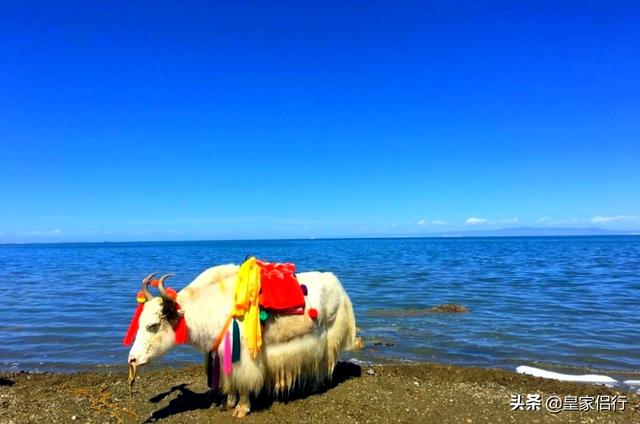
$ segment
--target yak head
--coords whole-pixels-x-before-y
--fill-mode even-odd
[[[166,293],[172,289],[165,289],[164,282],[170,275],[165,275],[157,280],[157,287],[160,293],[160,297],[154,297],[149,290],[149,285],[153,280],[155,273],[146,277],[143,281],[141,291],[146,300],[139,318],[139,324],[133,345],[128,356],[129,365],[135,367],[144,365],[153,360],[158,358],[167,352],[176,344],[175,329],[178,322],[182,317],[183,313],[177,306],[175,292]]]

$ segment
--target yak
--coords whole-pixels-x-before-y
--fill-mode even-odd
[[[330,272],[302,272],[296,274],[299,284],[306,286],[305,314],[272,316],[263,325],[263,346],[257,354],[253,354],[245,347],[242,324],[240,328],[240,360],[234,364],[230,374],[220,373],[220,391],[226,397],[225,408],[233,411],[233,417],[245,417],[251,410],[250,397],[262,391],[275,395],[290,391],[296,387],[311,387],[325,384],[330,380],[341,351],[353,349],[355,342],[356,325],[352,304],[349,297],[336,276]],[[176,344],[175,333],[178,320],[185,319],[189,344],[205,353],[212,349],[212,343],[224,330],[224,326],[234,302],[234,292],[239,265],[230,264],[212,267],[204,271],[186,287],[177,293],[167,293],[164,282],[168,275],[156,280],[160,296],[155,298],[148,289],[154,273],[143,280],[142,289],[146,301],[139,317],[139,325],[128,359],[135,381],[135,370],[166,353]],[[311,319],[307,312],[312,308],[316,310]]]

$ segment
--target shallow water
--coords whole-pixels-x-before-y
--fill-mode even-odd
[[[120,344],[136,304],[135,297],[141,278],[152,271],[176,273],[170,284],[178,289],[186,285],[203,270],[217,264],[242,261],[248,253],[269,260],[296,262],[298,270],[329,270],[336,273],[353,300],[358,324],[369,347],[354,356],[370,361],[415,360],[509,368],[524,364],[557,366],[563,369],[640,371],[640,237],[596,237],[375,239],[72,244],[52,245],[0,245],[0,292],[4,294],[0,333],[0,370],[73,371],[95,367],[125,364],[128,349]],[[413,310],[444,303],[460,303],[472,310],[462,314],[402,314],[402,309]],[[202,360],[199,352],[181,345],[163,360],[177,364]]]

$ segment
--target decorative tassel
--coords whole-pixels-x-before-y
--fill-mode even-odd
[[[224,340],[224,369],[225,375],[230,375],[232,368],[232,356],[230,335],[228,331]]]
[[[232,351],[232,362],[235,363],[240,361],[241,352],[240,349],[240,339],[239,326],[236,320],[234,318],[233,323],[233,331],[232,340],[233,344]]]
[[[138,330],[139,324],[139,319],[144,307],[144,302],[137,303],[138,304],[129,327],[123,340],[123,344],[126,346],[130,345],[134,340]]]
[[[188,335],[186,323],[186,320],[182,317],[181,317],[176,325],[175,330],[175,340],[176,344],[183,344],[187,343]]]
[[[251,257],[241,265],[238,271],[234,291],[234,306],[231,312],[231,316],[235,318],[242,318],[243,326],[243,334],[247,349],[255,359],[262,346],[262,330],[259,319],[259,299],[261,286],[260,283],[261,274],[260,267],[256,262],[256,257]]]
[[[211,382],[210,386],[209,386],[211,390],[219,390],[220,372],[220,360],[218,352],[214,352],[211,370]]]

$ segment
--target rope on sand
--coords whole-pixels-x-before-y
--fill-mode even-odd
[[[137,370],[135,363],[129,363],[129,374],[128,379],[129,391],[129,395],[131,399],[133,396],[133,387],[135,382]]]
[[[138,414],[123,407],[119,406],[110,400],[110,394],[106,387],[100,390],[99,397],[93,394],[89,389],[83,388],[72,388],[67,390],[72,394],[78,396],[84,396],[88,398],[91,404],[92,409],[93,409],[99,413],[104,413],[108,414],[117,420],[118,423],[123,424],[124,420],[121,415],[122,413],[127,414],[134,418],[139,418]]]

